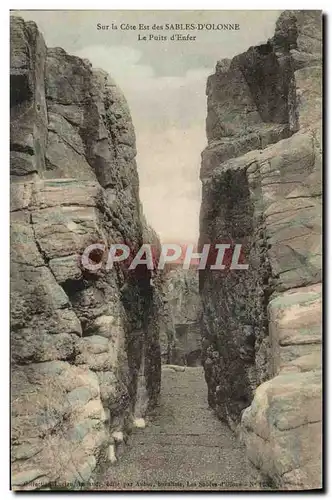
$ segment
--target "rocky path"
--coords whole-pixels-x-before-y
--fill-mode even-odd
[[[220,490],[239,489],[260,489],[257,473],[248,462],[243,448],[226,425],[217,420],[212,411],[208,409],[206,398],[206,386],[202,368],[186,368],[183,373],[164,367],[162,379],[161,402],[152,421],[148,423],[146,429],[138,430],[132,435],[130,443],[118,463],[109,467],[103,474],[100,483],[110,490],[115,489],[175,490],[180,489]]]

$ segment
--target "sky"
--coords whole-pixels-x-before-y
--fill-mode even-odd
[[[62,47],[69,53],[90,60],[94,67],[107,71],[121,88],[129,104],[136,133],[137,149],[137,162],[140,181],[140,196],[148,222],[158,233],[162,241],[177,243],[196,243],[198,238],[201,191],[199,176],[201,153],[206,145],[205,127],[206,111],[206,82],[208,75],[212,74],[218,60],[231,57],[246,50],[252,45],[265,41],[273,35],[276,20],[280,11],[124,11],[104,11],[72,10],[68,11],[37,10],[14,12],[27,20],[34,20],[43,34],[47,47]],[[154,24],[165,26],[166,23],[191,24],[240,24],[240,29],[236,31],[207,30],[193,31],[168,31],[151,29]],[[169,41],[173,33],[189,34],[196,37],[195,41]],[[137,40],[139,34],[168,36],[168,40]],[[150,27],[145,30],[121,29],[120,24],[132,26],[143,24]],[[98,23],[110,28],[97,30]],[[118,26],[117,30],[111,29],[112,24]]]

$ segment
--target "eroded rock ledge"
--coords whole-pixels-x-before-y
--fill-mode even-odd
[[[35,23],[12,16],[11,23],[11,332],[12,374],[12,485],[17,488],[59,487],[74,488],[87,482],[99,462],[106,457],[110,446],[112,458],[115,445],[130,433],[134,414],[143,415],[158,399],[160,383],[159,311],[158,286],[151,286],[149,271],[138,275],[116,266],[110,271],[87,272],[80,264],[80,255],[91,243],[125,242],[135,251],[153,235],[144,220],[139,200],[134,129],[126,101],[108,74],[93,69],[88,61],[70,55],[60,48],[48,49]],[[136,394],[140,379],[144,384]],[[103,257],[96,254],[96,262]]]
[[[228,241],[243,243],[248,271],[200,271],[200,291],[203,303],[203,357],[210,404],[221,418],[239,431],[247,447],[248,456],[278,488],[291,489],[321,488],[321,341],[321,288],[322,152],[321,130],[322,66],[322,20],[320,11],[286,11],[278,19],[274,37],[267,42],[229,60],[219,61],[207,84],[208,112],[206,125],[208,145],[202,155],[201,177],[203,185],[199,244]]]

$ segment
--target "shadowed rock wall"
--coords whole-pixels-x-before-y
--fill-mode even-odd
[[[17,488],[58,487],[85,484],[113,441],[113,431],[123,432],[125,436],[131,431],[137,396],[138,375],[143,366],[143,381],[146,392],[145,410],[157,403],[160,385],[160,358],[158,312],[158,288],[152,286],[150,271],[131,271],[116,265],[110,270],[87,271],[80,263],[80,256],[87,246],[94,243],[127,243],[135,252],[150,234],[143,219],[139,202],[134,129],[125,99],[108,74],[93,69],[88,61],[70,55],[60,48],[48,49],[35,23],[14,16],[11,20],[11,337],[12,373],[12,485]],[[98,252],[90,257],[96,264],[105,257]]]
[[[209,403],[221,418],[239,431],[246,445],[249,459],[280,488],[290,489],[317,488],[321,486],[321,292],[322,148],[321,131],[322,121],[322,20],[320,11],[285,11],[278,20],[274,37],[267,42],[229,60],[217,62],[215,74],[208,78],[207,89],[208,116],[206,122],[208,145],[202,155],[201,177],[203,186],[200,227],[200,244],[222,242],[242,243],[245,262],[249,264],[248,270],[200,271],[200,291],[203,303],[202,336],[203,356]]]
[[[165,295],[169,311],[169,315],[172,319],[173,327],[173,338],[170,347],[170,358],[168,362],[176,364],[191,366],[201,366],[201,331],[200,327],[201,311],[201,302],[199,294],[198,273],[196,268],[186,270],[179,267],[171,270],[167,273],[165,283]]]

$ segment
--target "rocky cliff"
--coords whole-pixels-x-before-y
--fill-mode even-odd
[[[322,20],[320,11],[286,11],[278,19],[274,36],[264,44],[254,47],[230,60],[219,61],[207,84],[207,129],[208,146],[202,154],[201,178],[203,186],[200,227],[200,244],[225,242],[242,243],[245,260],[249,265],[248,270],[200,271],[200,291],[203,303],[202,333],[203,357],[209,402],[220,418],[239,431],[246,445],[249,458],[279,488],[292,489],[321,487],[321,350],[322,250],[321,246],[322,144],[321,134],[322,106]]]
[[[87,482],[99,461],[108,454],[112,461],[116,459],[116,444],[125,439],[135,422],[133,417],[137,411],[141,414],[157,402],[160,385],[160,356],[158,318],[158,287],[152,286],[150,271],[136,272],[116,265],[110,270],[88,271],[81,263],[81,253],[92,243],[127,243],[134,252],[151,233],[144,222],[139,200],[134,129],[125,99],[108,74],[93,69],[88,61],[70,55],[60,48],[48,49],[35,23],[14,16],[11,20],[11,350],[12,360],[12,485],[18,488],[58,487],[73,488]],[[136,405],[138,380],[143,380],[145,391],[144,411]],[[100,263],[106,255],[98,251],[90,255],[92,263]]]
[[[165,295],[165,299],[168,309],[167,317],[172,318],[172,334],[171,341],[168,342],[168,362],[181,365],[194,366],[201,366],[201,333],[200,329],[201,309],[201,302],[199,292],[198,274],[196,269],[190,269],[186,270],[180,267],[171,270],[166,274],[164,287]]]

